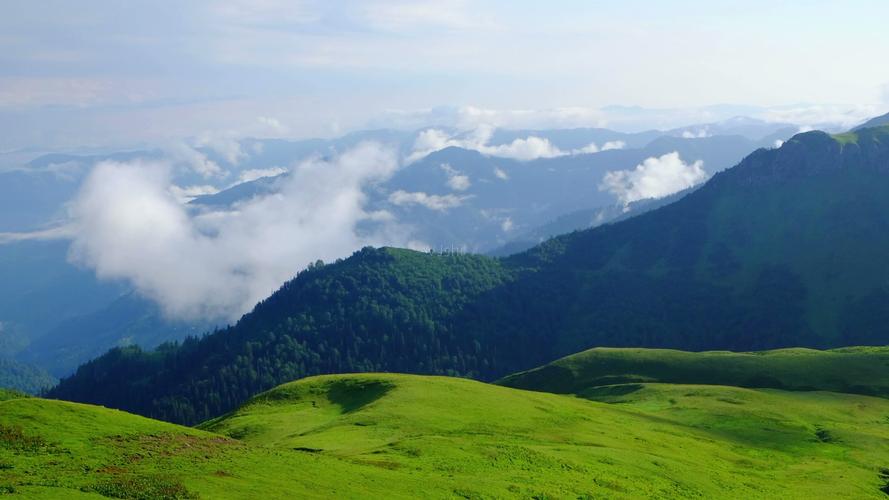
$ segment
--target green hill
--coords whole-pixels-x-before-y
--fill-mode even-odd
[[[611,396],[615,405],[562,395],[525,391],[456,378],[382,374],[318,376],[283,385],[251,399],[240,409],[191,429],[99,407],[34,398],[0,401],[0,490],[37,498],[117,497],[122,498],[460,498],[522,497],[527,498],[884,498],[889,472],[889,400],[824,392],[792,392],[695,385],[641,384],[633,392]]]
[[[557,237],[525,253],[502,259],[470,255],[434,254],[392,249],[364,249],[346,260],[305,270],[229,329],[147,353],[134,348],[115,350],[84,366],[50,393],[53,397],[105,405],[175,422],[194,423],[233,409],[252,395],[289,380],[324,373],[382,371],[453,375],[492,380],[592,347],[651,347],[690,350],[759,350],[793,347],[821,348],[889,344],[889,267],[883,265],[889,244],[889,127],[859,130],[836,138],[818,131],[797,135],[778,149],[760,150],[675,203],[618,223]]]
[[[862,394],[889,398],[889,347],[853,347],[822,351],[803,349],[784,349],[771,351],[742,353],[728,352],[710,352],[696,353],[668,350],[620,348],[596,348],[563,358],[541,367],[508,376],[497,383],[520,389],[595,397],[621,388],[609,388],[622,384],[657,383],[721,385],[754,388],[772,388],[796,391],[829,391]]]

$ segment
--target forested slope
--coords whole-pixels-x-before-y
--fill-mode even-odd
[[[147,353],[134,349],[119,349],[85,365],[50,393],[54,397],[101,404],[178,422],[196,422],[229,410],[253,394],[288,380],[314,374],[358,371],[389,371],[456,375],[490,380],[592,347],[662,347],[692,350],[735,350],[889,344],[889,318],[883,305],[889,300],[889,267],[884,265],[889,246],[889,128],[875,128],[834,137],[817,131],[798,135],[778,149],[758,151],[677,202],[626,221],[558,237],[527,252],[500,260],[473,255],[433,254],[391,249],[366,249],[341,262],[304,271],[230,329]]]

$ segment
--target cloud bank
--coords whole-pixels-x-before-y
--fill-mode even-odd
[[[706,180],[708,175],[703,169],[703,162],[699,160],[691,164],[685,163],[680,157],[678,152],[672,152],[659,157],[651,157],[631,170],[610,171],[606,173],[599,187],[600,190],[612,192],[624,205],[643,199],[660,198],[694,186]]]
[[[373,143],[364,143],[330,160],[311,160],[296,166],[282,184],[280,192],[241,203],[233,209],[222,211],[197,211],[182,204],[171,190],[171,165],[157,162],[103,162],[95,166],[69,209],[74,234],[70,252],[71,260],[94,268],[100,278],[127,279],[145,296],[159,303],[168,315],[179,318],[233,319],[246,312],[310,262],[344,256],[364,245],[394,244],[411,245],[398,237],[398,228],[365,211],[364,186],[387,178],[398,168],[396,153]],[[380,225],[371,235],[355,230],[361,221],[376,221]]]
[[[26,241],[45,241],[69,238],[72,234],[72,229],[68,226],[61,226],[44,230],[28,232],[0,232],[0,245],[4,244],[21,242]]]
[[[412,153],[405,159],[409,163],[416,161],[434,152],[450,147],[457,147],[470,150],[474,150],[488,156],[507,158],[523,161],[572,155],[596,153],[607,150],[624,148],[626,144],[622,141],[611,141],[604,144],[601,148],[592,143],[584,147],[567,151],[562,150],[553,144],[549,139],[535,136],[529,136],[525,138],[518,138],[509,143],[497,145],[489,145],[494,132],[494,127],[487,125],[481,125],[471,132],[463,135],[452,135],[440,129],[429,129],[421,131],[415,141]]]
[[[458,196],[453,194],[441,195],[433,195],[422,192],[409,192],[402,190],[398,190],[390,194],[388,201],[394,205],[399,206],[404,206],[419,205],[431,210],[442,212],[446,212],[450,209],[460,206],[467,198],[467,196]]]
[[[706,128],[701,128],[697,130],[684,130],[681,135],[682,138],[689,139],[693,139],[706,138],[711,136],[710,131]]]

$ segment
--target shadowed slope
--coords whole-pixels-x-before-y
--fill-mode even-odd
[[[819,390],[862,394],[889,398],[889,347],[853,347],[824,351],[805,349],[786,349],[771,351],[742,353],[726,352],[707,352],[697,353],[669,350],[596,348],[563,358],[541,367],[507,376],[497,383],[510,387],[546,392],[583,394],[598,387],[619,384],[650,382],[682,384],[704,384],[759,388],[772,388],[801,391]]]
[[[202,425],[202,432],[102,408],[33,398],[0,401],[0,462],[4,467],[0,488],[34,497],[59,498],[88,493],[122,497],[215,498],[265,497],[416,498],[488,497],[655,498],[882,498],[880,470],[889,455],[889,400],[822,392],[795,393],[714,386],[639,384],[630,392],[602,397],[615,405],[560,395],[524,391],[462,379],[384,374],[318,376],[284,385],[255,397],[236,411]]]

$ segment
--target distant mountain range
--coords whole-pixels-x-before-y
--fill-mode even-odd
[[[750,350],[793,346],[823,347],[889,343],[884,303],[889,299],[889,269],[881,264],[889,248],[889,126],[831,136],[820,131],[798,134],[776,149],[760,149],[676,202],[623,221],[556,237],[526,252],[500,259],[455,253],[438,254],[392,249],[364,249],[350,258],[304,271],[227,330],[150,353],[135,348],[117,349],[85,365],[51,392],[56,397],[105,405],[178,422],[196,422],[232,409],[251,395],[280,383],[311,374],[362,371],[393,371],[458,375],[489,380],[594,346],[668,347],[695,350],[715,349]]]
[[[383,184],[368,190],[367,209],[389,212],[409,231],[413,239],[432,248],[494,253],[499,255],[524,250],[552,236],[632,216],[673,198],[622,203],[613,193],[601,188],[603,176],[612,171],[630,171],[645,160],[676,152],[685,163],[703,162],[703,171],[710,175],[730,166],[758,147],[773,147],[776,141],[788,138],[798,127],[741,118],[720,123],[696,125],[664,132],[652,131],[629,134],[603,129],[539,130],[492,130],[482,148],[472,132],[434,128],[456,146],[444,146],[405,165]],[[275,173],[314,155],[329,155],[371,140],[393,147],[403,159],[414,153],[418,137],[423,131],[372,130],[354,133],[337,139],[296,141],[245,139],[236,144],[242,153],[237,162],[208,146],[195,147],[189,151],[217,164],[230,173],[224,180],[207,179],[189,168],[187,155],[176,148],[82,155],[52,153],[33,158],[26,165],[0,171],[0,325],[0,356],[39,367],[58,377],[68,375],[77,365],[112,347],[136,344],[148,348],[211,328],[203,321],[182,322],[165,319],[156,305],[135,295],[129,283],[98,281],[90,270],[68,264],[66,240],[20,241],[8,234],[52,228],[67,217],[66,203],[74,196],[91,167],[99,161],[169,160],[175,165],[173,181],[182,186],[216,183],[221,192],[198,197],[190,203],[194,210],[222,210],[249,199],[274,193],[282,176]],[[548,141],[551,150],[561,155],[522,161],[493,154],[486,148],[507,146],[532,137]],[[265,177],[230,185],[245,172]],[[610,143],[612,149],[591,154],[591,143],[599,149]]]
[[[777,140],[771,136],[757,140],[738,135],[691,138],[660,134],[623,134],[595,129],[576,131],[524,131],[536,137],[552,138],[560,151],[577,150],[576,144],[594,144],[598,140],[637,140],[641,137],[651,140],[638,147],[626,147],[593,153],[581,153],[523,161],[484,154],[475,150],[452,146],[436,151],[401,169],[390,179],[369,194],[369,209],[392,212],[398,221],[412,228],[413,237],[435,249],[450,248],[474,252],[486,252],[511,242],[519,236],[573,212],[605,209],[597,223],[607,222],[628,213],[615,195],[602,187],[603,178],[608,172],[632,170],[648,159],[675,153],[688,164],[701,161],[707,173],[712,174],[734,165],[746,155],[759,147],[774,147]],[[262,178],[210,195],[201,196],[192,201],[193,205],[213,207],[227,206],[276,191],[280,179]],[[785,140],[797,129],[781,128],[777,134]],[[503,133],[500,140],[508,140],[516,135]],[[567,230],[589,228],[587,222]],[[404,199],[392,198],[395,192],[404,193]],[[455,185],[453,179],[459,175],[463,184]],[[585,131],[585,139],[573,138]],[[436,206],[430,199],[444,201]]]

